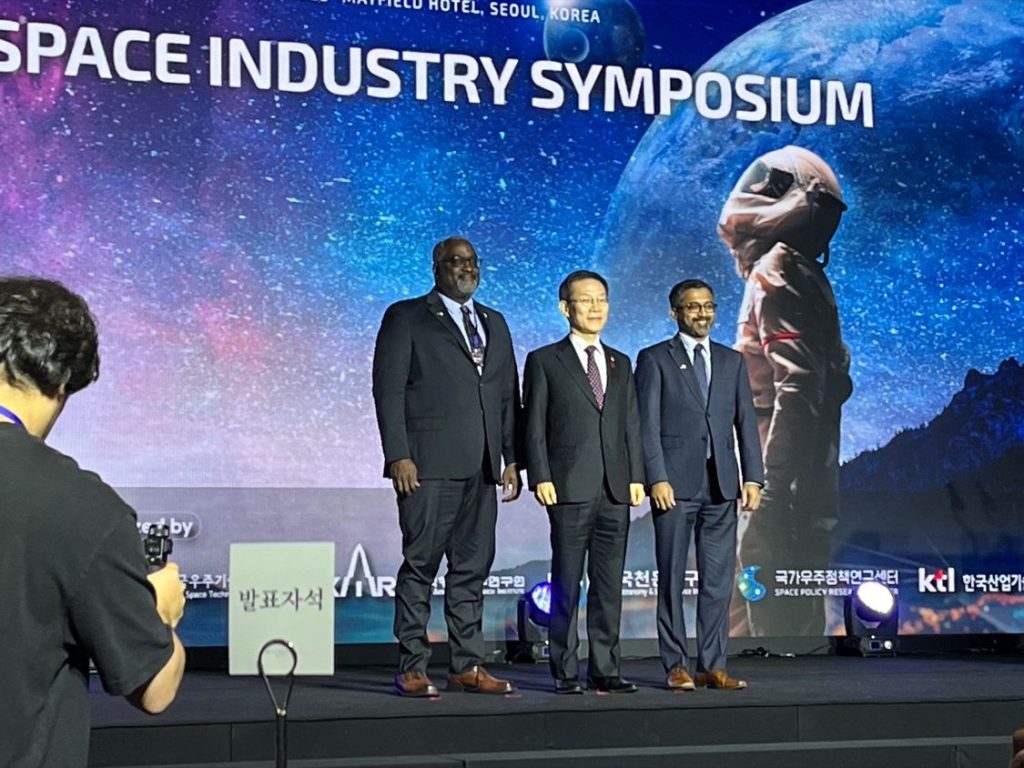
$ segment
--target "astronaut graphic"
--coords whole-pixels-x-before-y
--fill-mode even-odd
[[[742,175],[721,211],[717,232],[735,256],[737,272],[746,282],[735,347],[743,354],[751,381],[765,465],[765,486],[761,508],[751,515],[738,546],[741,568],[759,567],[768,591],[767,599],[746,602],[751,636],[821,635],[825,630],[824,597],[774,596],[775,571],[828,568],[830,556],[829,532],[838,519],[838,469],[841,405],[850,397],[849,352],[842,341],[836,301],[824,270],[829,258],[829,244],[846,209],[835,173],[821,158],[804,148],[788,146],[759,157]]]

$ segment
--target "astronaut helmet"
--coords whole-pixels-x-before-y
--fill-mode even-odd
[[[739,274],[745,278],[757,260],[779,243],[784,243],[813,261],[824,252],[826,264],[828,259],[828,246],[838,226],[842,212],[847,209],[836,175],[826,162],[817,155],[801,147],[791,145],[763,154],[749,166],[740,178],[723,207],[718,224],[718,233],[735,257]]]

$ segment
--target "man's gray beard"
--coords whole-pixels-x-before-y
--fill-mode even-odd
[[[466,295],[472,295],[478,287],[479,283],[479,278],[463,277],[458,277],[455,282],[456,286],[460,292]]]

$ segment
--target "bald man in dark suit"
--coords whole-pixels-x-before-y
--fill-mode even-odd
[[[448,690],[505,695],[515,690],[513,683],[493,677],[483,668],[482,590],[494,558],[496,513],[496,483],[504,487],[503,501],[513,501],[521,492],[516,450],[516,432],[520,409],[518,373],[508,326],[500,313],[472,300],[481,276],[475,248],[465,238],[453,237],[439,242],[433,250],[434,289],[424,296],[392,304],[385,313],[376,343],[373,365],[373,392],[385,461],[384,472],[397,492],[404,561],[397,575],[395,629],[400,651],[400,667],[394,683],[398,695],[436,697],[439,690],[426,674],[431,651],[427,633],[431,591],[443,555],[447,558],[445,609],[451,655]]]

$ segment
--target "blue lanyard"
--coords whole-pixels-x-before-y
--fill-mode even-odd
[[[0,405],[0,416],[3,416],[9,419],[15,424],[20,427],[24,428],[24,424],[20,418],[16,414],[4,407]]]

